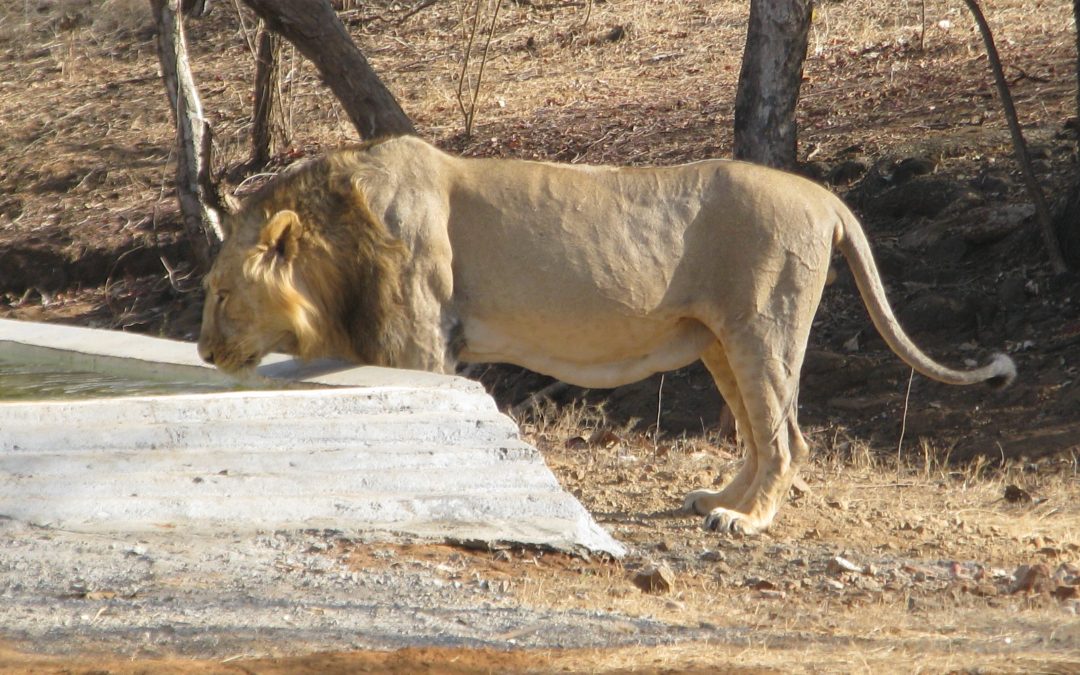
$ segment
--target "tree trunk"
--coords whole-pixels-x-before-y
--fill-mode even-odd
[[[1076,76],[1077,80],[1076,103],[1077,123],[1080,124],[1080,0],[1074,0],[1073,4],[1074,18],[1074,33],[1077,59],[1076,64]]]
[[[272,29],[289,40],[306,57],[313,62],[324,80],[341,103],[362,139],[371,139],[387,135],[416,134],[413,125],[389,90],[383,85],[349,35],[346,29],[327,0],[243,0]]]
[[[734,157],[782,169],[795,165],[797,137],[795,110],[799,96],[812,12],[812,0],[751,0],[748,30],[736,98],[734,117]]]
[[[157,46],[163,79],[174,116],[176,131],[177,164],[176,187],[186,233],[192,245],[196,262],[203,270],[208,270],[217,247],[223,239],[219,218],[220,200],[210,175],[211,130],[204,117],[188,59],[182,21],[178,17],[179,0],[150,0],[157,29]]]
[[[274,129],[273,120],[277,107],[278,65],[281,39],[261,22],[256,39],[257,44],[253,115],[251,136],[252,146],[251,167],[263,167],[268,163],[274,152]]]

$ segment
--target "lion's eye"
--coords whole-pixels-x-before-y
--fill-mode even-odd
[[[224,305],[228,298],[228,292],[223,290],[219,290],[216,294],[216,300],[219,305]]]

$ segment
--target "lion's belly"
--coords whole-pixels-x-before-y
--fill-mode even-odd
[[[534,322],[494,321],[472,318],[464,321],[465,347],[459,355],[462,361],[513,363],[579,386],[603,388],[612,387],[640,380],[654,373],[678,368],[693,363],[715,338],[706,327],[694,320],[686,319],[667,321],[622,317],[592,318],[575,322],[549,322],[542,326]]]

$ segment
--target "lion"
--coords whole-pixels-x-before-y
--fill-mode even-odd
[[[707,160],[673,167],[623,168],[452,156],[416,137],[404,136],[339,150],[276,177],[226,220],[226,241],[205,280],[206,298],[198,349],[203,359],[230,373],[250,370],[270,351],[448,373],[467,362],[509,362],[583,387],[610,388],[702,360],[734,415],[746,456],[737,474],[722,490],[696,490],[687,495],[682,508],[703,515],[708,530],[752,534],[768,529],[809,451],[796,419],[799,378],[809,334],[836,248],[846,258],[873,323],[891,349],[913,369],[934,380],[959,385],[984,382],[1003,387],[1016,376],[1012,359],[999,353],[985,366],[959,371],[938,364],[913,344],[893,315],[861,224],[838,197],[810,180],[778,170],[730,160]]]

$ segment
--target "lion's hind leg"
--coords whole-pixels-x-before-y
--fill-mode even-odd
[[[743,481],[739,487],[721,493],[722,498],[716,498],[717,505],[706,513],[704,526],[711,530],[754,535],[768,528],[784,500],[798,470],[808,457],[808,448],[797,425],[797,404],[798,382],[805,342],[800,340],[804,331],[796,330],[789,333],[794,339],[778,350],[770,348],[770,341],[757,334],[756,327],[750,326],[734,335],[726,335],[720,348],[725,350],[741,405],[734,408],[740,433],[747,448],[747,460],[735,481]],[[723,503],[740,492],[741,497],[736,504]],[[706,504],[707,500],[699,499],[694,504]]]
[[[713,377],[719,391],[735,418],[737,428],[744,447],[744,457],[741,467],[733,479],[720,491],[701,489],[686,494],[683,510],[705,516],[718,508],[735,509],[742,503],[747,492],[751,487],[757,474],[757,452],[753,436],[745,431],[751,429],[745,404],[724,350],[719,342],[715,342],[702,354],[701,359]]]

